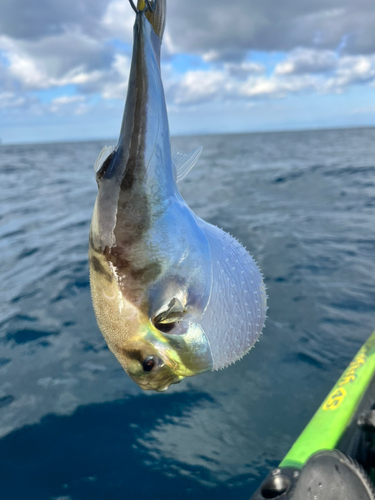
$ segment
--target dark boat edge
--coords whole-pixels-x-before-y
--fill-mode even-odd
[[[318,410],[278,467],[270,472],[253,495],[250,500],[276,499],[281,500],[308,500],[314,498],[322,500],[375,500],[374,482],[375,478],[375,331],[364,344],[343,373]]]

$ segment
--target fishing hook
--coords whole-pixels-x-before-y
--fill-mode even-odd
[[[138,9],[135,5],[133,0],[129,0],[131,6],[136,13],[142,12],[146,12],[148,10],[152,13],[154,12],[157,0],[154,0],[152,4],[150,1],[151,0],[145,0],[146,6],[142,11],[138,10]]]

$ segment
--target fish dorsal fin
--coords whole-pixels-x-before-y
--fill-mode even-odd
[[[202,152],[203,148],[202,145],[195,150],[189,153],[184,154],[184,153],[177,152],[172,155],[172,160],[175,167],[176,177],[176,181],[179,182],[186,177],[186,176],[194,166],[198,160]]]
[[[104,147],[99,154],[95,163],[94,168],[95,173],[97,178],[103,177],[102,176],[107,166],[108,166],[109,162],[110,161],[107,161],[113,153],[115,149],[115,147],[111,146],[104,146]]]

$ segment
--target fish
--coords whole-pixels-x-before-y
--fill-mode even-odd
[[[196,216],[179,193],[178,186],[198,160],[202,147],[188,154],[177,153],[172,155],[166,104],[160,68],[160,54],[166,18],[166,0],[138,0],[137,6],[129,0],[135,12],[134,39],[128,87],[122,124],[117,145],[103,148],[95,164],[98,191],[92,218],[89,240],[89,260],[91,296],[98,325],[109,348],[127,373],[142,389],[162,392],[187,377],[227,367],[244,356],[259,338],[265,323],[267,300],[263,277],[255,261],[241,244],[229,234]]]

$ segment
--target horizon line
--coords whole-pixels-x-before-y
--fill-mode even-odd
[[[265,130],[259,130],[220,132],[199,132],[188,134],[183,133],[181,134],[176,134],[170,135],[171,139],[175,138],[186,137],[216,136],[231,135],[273,134],[278,133],[288,133],[311,132],[345,130],[375,129],[375,123],[374,125],[344,126],[321,127],[301,128],[296,129],[294,128],[289,128]],[[17,145],[40,145],[68,143],[98,142],[103,141],[116,142],[117,138],[102,137],[86,139],[83,138],[79,139],[71,138],[56,140],[45,141],[17,142],[10,141],[3,143],[0,136],[0,146]]]

